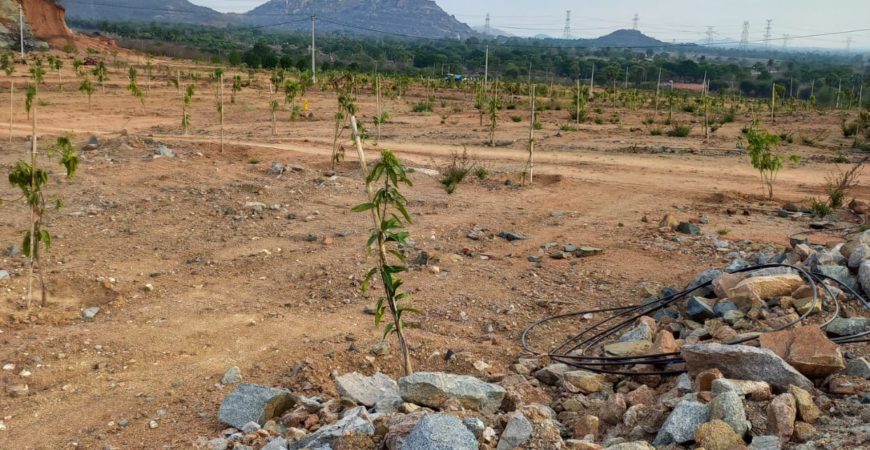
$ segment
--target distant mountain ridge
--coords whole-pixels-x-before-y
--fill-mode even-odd
[[[132,21],[178,23],[188,23],[206,25],[225,25],[231,22],[231,18],[226,15],[212,9],[194,4],[186,0],[57,0],[57,3],[64,7],[68,18],[78,19],[120,21]]]
[[[321,19],[317,24],[318,30],[349,32],[359,34],[373,34],[374,30],[400,34],[416,37],[464,39],[477,34],[473,29],[447,13],[432,0],[272,0],[244,14],[236,15],[243,23],[259,26],[263,26],[300,19],[298,22],[286,23],[279,27],[285,29],[307,29],[310,25],[303,20],[309,16],[317,16]]]

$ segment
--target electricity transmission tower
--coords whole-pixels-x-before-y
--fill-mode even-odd
[[[850,35],[846,40],[846,52],[849,53],[851,52],[852,37]]]
[[[747,49],[749,44],[750,28],[750,21],[744,21],[740,44],[740,48],[743,50]]]
[[[782,35],[783,43],[783,50],[787,50],[788,47],[788,43],[790,39],[790,35],[788,34],[784,34]]]
[[[764,38],[765,44],[765,48],[769,48],[770,42],[772,35],[772,19],[767,19],[767,24],[765,30]]]
[[[570,39],[572,38],[571,33],[571,12],[569,9],[566,13],[566,19],[564,31],[564,39]]]
[[[491,35],[491,24],[490,15],[488,12],[486,15],[484,31],[484,35],[488,36]]]
[[[639,20],[639,15],[636,13],[635,13],[632,21],[633,23],[633,30],[638,30]]]
[[[715,33],[714,28],[713,26],[709,26],[707,27],[706,36],[706,44],[710,46],[713,42],[714,37]]]

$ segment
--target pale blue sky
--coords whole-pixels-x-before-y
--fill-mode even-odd
[[[852,48],[870,48],[870,32],[805,38],[794,37],[823,33],[870,28],[870,6],[866,0],[729,0],[725,1],[695,0],[618,0],[608,1],[548,0],[435,0],[441,7],[461,20],[473,26],[483,24],[487,13],[491,15],[492,26],[517,35],[528,36],[538,34],[561,36],[565,25],[565,12],[572,9],[572,35],[576,37],[596,37],[618,28],[631,28],[634,14],[639,14],[639,30],[662,40],[692,41],[697,42],[706,40],[707,26],[714,26],[715,40],[740,40],[744,20],[750,22],[750,40],[762,40],[767,19],[772,19],[772,38],[778,40],[771,45],[782,45],[782,36],[791,35],[790,46],[820,47],[845,49],[847,37],[852,36]],[[245,12],[267,0],[191,0],[192,2],[222,11]]]

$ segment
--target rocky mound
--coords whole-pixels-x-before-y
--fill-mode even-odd
[[[0,48],[15,50],[20,49],[19,12],[19,7],[23,5],[24,19],[25,48],[29,50],[44,50],[50,47],[61,48],[68,45],[84,50],[89,47],[104,50],[114,46],[112,41],[82,36],[72,32],[66,25],[64,9],[60,5],[48,0],[0,0]]]

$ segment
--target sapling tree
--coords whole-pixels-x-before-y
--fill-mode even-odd
[[[79,91],[87,95],[88,101],[88,109],[91,110],[92,102],[92,95],[94,94],[95,88],[93,84],[88,77],[84,77],[79,87]]]
[[[72,65],[76,74],[76,75],[81,76],[83,75],[81,71],[82,66],[83,67],[84,63],[83,61],[77,58],[73,61]]]
[[[404,374],[409,375],[413,372],[409,349],[404,333],[403,314],[420,312],[405,305],[411,296],[407,292],[400,292],[403,282],[398,276],[408,270],[405,264],[405,257],[399,250],[400,246],[406,246],[410,234],[403,228],[412,221],[406,207],[407,201],[399,189],[401,185],[412,186],[405,167],[393,153],[385,149],[381,151],[381,159],[368,171],[360,135],[358,132],[356,118],[351,115],[351,121],[362,173],[366,184],[367,202],[352,209],[356,212],[370,212],[373,223],[372,231],[367,243],[368,248],[377,252],[378,261],[376,266],[370,269],[365,276],[362,287],[364,291],[368,289],[372,280],[377,276],[384,287],[384,296],[378,299],[375,311],[375,325],[380,326],[388,312],[391,320],[384,328],[384,338],[395,332],[397,336],[402,357]]]
[[[15,71],[15,64],[14,55],[8,52],[1,54],[0,57],[0,68],[5,72],[7,76],[11,76]]]
[[[235,105],[236,99],[236,95],[241,92],[242,88],[242,79],[240,75],[237,75],[233,78],[231,98],[231,103]]]
[[[277,113],[280,109],[280,104],[278,100],[272,100],[270,103],[270,109],[272,129],[272,136],[277,136]]]
[[[753,123],[746,134],[748,146],[747,147],[752,166],[759,171],[762,180],[763,188],[767,191],[769,200],[773,198],[773,185],[779,172],[783,167],[783,158],[772,151],[780,142],[779,136],[766,132],[768,131],[758,129],[757,123]]]
[[[34,60],[30,70],[31,77],[36,84],[44,84],[44,78],[45,72],[41,58],[37,57]]]
[[[140,101],[144,109],[145,101],[144,93],[139,86],[137,81],[138,73],[135,67],[131,66],[128,71],[128,75],[129,83],[127,88],[133,96],[140,100]]]
[[[182,124],[183,134],[187,135],[189,127],[191,122],[190,117],[188,110],[192,101],[193,97],[195,93],[195,85],[191,84],[187,86],[187,87],[182,96]]]
[[[104,61],[99,61],[93,70],[92,73],[95,79],[100,86],[103,91],[105,90],[104,83],[109,80],[108,73],[108,69]]]
[[[47,291],[40,254],[40,247],[50,248],[52,240],[51,235],[47,230],[43,229],[47,208],[44,189],[48,182],[48,172],[40,167],[37,160],[36,111],[35,99],[37,94],[35,86],[31,86],[28,90],[28,100],[26,104],[33,121],[33,133],[31,139],[30,161],[21,160],[15,164],[9,174],[8,179],[11,184],[19,189],[30,210],[30,228],[24,235],[22,247],[23,254],[29,258],[29,265],[27,305],[29,311],[32,301],[32,290],[34,267],[38,264],[41,289],[41,303],[44,307],[47,302]],[[58,157],[60,163],[65,167],[68,178],[72,178],[76,171],[79,162],[77,153],[74,146],[67,137],[60,137],[47,153],[50,158]],[[63,205],[59,199],[54,202],[57,210]]]
[[[290,121],[294,121],[299,117],[300,109],[295,102],[301,90],[301,84],[287,79],[284,86],[285,104],[286,106],[289,102],[291,114]]]
[[[59,90],[63,92],[62,75],[61,70],[64,64],[62,60],[51,55],[49,55],[47,60],[48,60],[49,67],[57,73],[59,82]]]
[[[494,93],[488,100],[487,105],[487,114],[489,118],[489,145],[494,148],[495,145],[495,133],[498,121],[498,114],[501,107],[498,95],[498,80],[493,85]]]
[[[332,80],[333,87],[338,94],[338,108],[334,117],[335,123],[334,138],[332,154],[332,170],[335,171],[337,163],[341,162],[344,158],[344,148],[339,141],[347,121],[356,114],[357,110],[356,99],[353,95],[354,85],[354,80],[353,75],[349,73]]]
[[[220,137],[220,152],[223,153],[224,147],[224,95],[223,97],[224,89],[224,73],[223,69],[219,68],[213,72],[213,78],[218,82],[218,86],[216,90],[216,108],[219,115]]]

